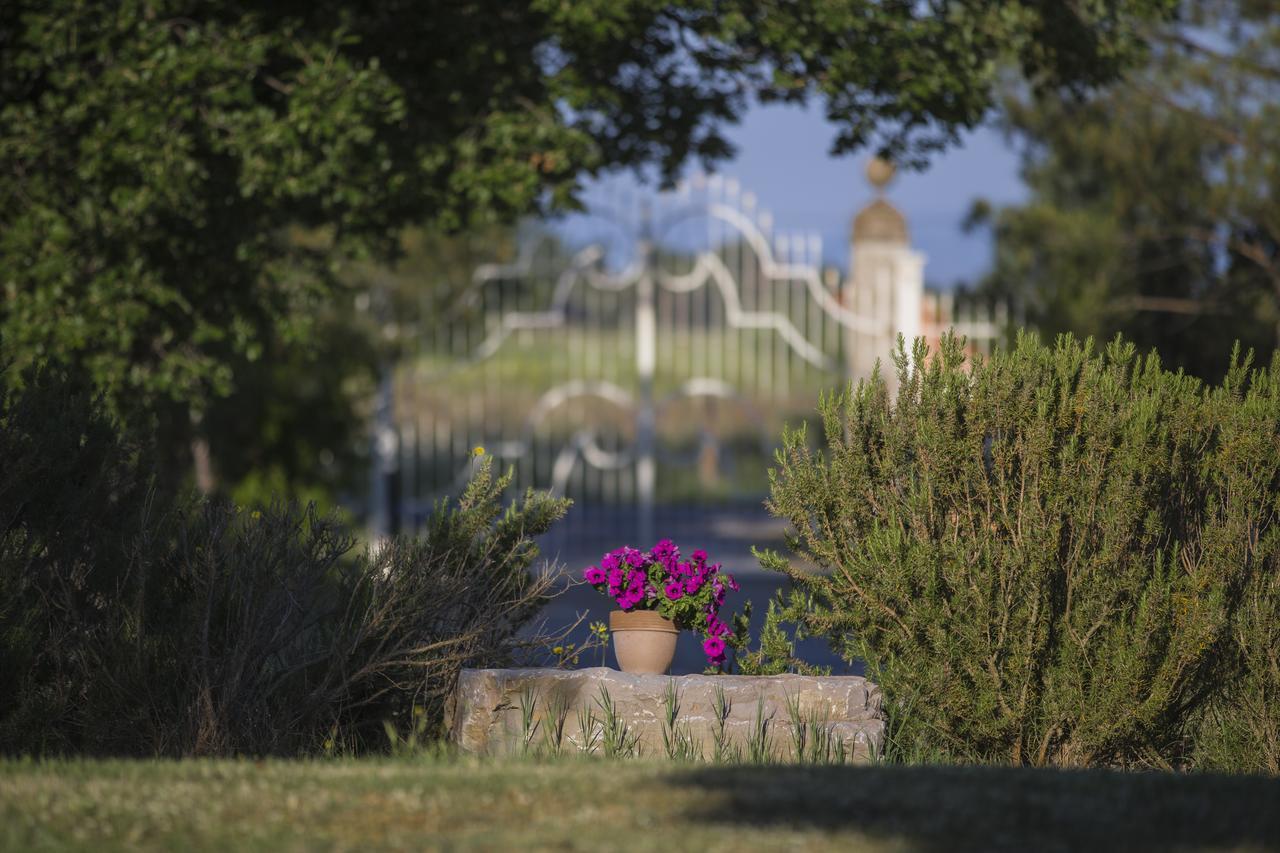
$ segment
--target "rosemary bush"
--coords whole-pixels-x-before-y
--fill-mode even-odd
[[[1219,388],[1162,369],[1155,353],[1144,357],[1119,339],[1099,352],[1066,336],[1051,347],[1023,335],[1012,349],[967,364],[960,341],[948,337],[932,357],[918,341],[909,360],[901,345],[896,359],[900,388],[894,401],[880,375],[820,403],[827,448],[816,451],[803,430],[788,431],[771,478],[771,510],[793,524],[792,550],[821,568],[813,574],[766,553],[765,566],[788,573],[808,604],[800,615],[808,633],[825,636],[848,658],[859,657],[900,710],[898,745],[909,753],[1018,764],[1187,766],[1213,732],[1227,725],[1243,745],[1220,754],[1219,765],[1247,766],[1251,752],[1269,748],[1275,756],[1278,514],[1280,497],[1280,365],[1254,372],[1238,357]]]

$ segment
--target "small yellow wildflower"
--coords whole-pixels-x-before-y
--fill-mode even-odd
[[[473,455],[477,457],[485,455],[485,447],[478,445],[473,448]]]
[[[251,517],[256,520],[261,518],[262,512],[255,510],[251,513]]]
[[[553,654],[559,655],[563,654],[564,650],[562,646],[556,646],[552,648]]]

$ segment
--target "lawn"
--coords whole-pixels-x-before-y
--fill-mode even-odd
[[[405,759],[348,761],[0,762],[0,845],[7,850],[119,849],[324,850],[388,849],[733,850],[1091,850],[1280,850],[1280,778],[944,767],[725,767],[593,761],[502,763]]]

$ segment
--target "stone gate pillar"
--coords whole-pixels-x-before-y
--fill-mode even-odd
[[[847,368],[853,380],[869,377],[878,359],[891,391],[896,389],[896,371],[890,358],[900,333],[905,338],[909,351],[912,340],[921,333],[925,256],[911,249],[906,218],[884,198],[885,189],[894,176],[894,166],[888,162],[875,157],[868,164],[866,174],[878,197],[853,217],[851,230],[849,275],[844,287],[844,303],[854,312],[872,319],[878,331],[869,334],[845,329]]]

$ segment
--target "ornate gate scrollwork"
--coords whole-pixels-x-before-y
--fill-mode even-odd
[[[402,526],[414,526],[441,494],[456,493],[475,463],[470,449],[478,445],[516,471],[517,487],[544,487],[585,500],[636,506],[640,540],[651,539],[654,504],[760,494],[782,423],[812,416],[818,394],[865,372],[857,353],[888,354],[899,332],[912,336],[928,329],[903,323],[903,292],[922,289],[923,259],[905,245],[871,245],[855,249],[877,263],[864,281],[846,280],[823,263],[820,239],[774,232],[771,220],[735,182],[712,177],[628,210],[593,208],[591,213],[626,238],[633,250],[623,259],[601,242],[566,254],[555,240],[530,241],[511,265],[484,265],[474,271],[469,318],[420,328],[416,353],[395,373],[386,424],[394,424],[394,447],[408,499],[402,502]],[[994,338],[995,325],[970,322],[970,336]]]

